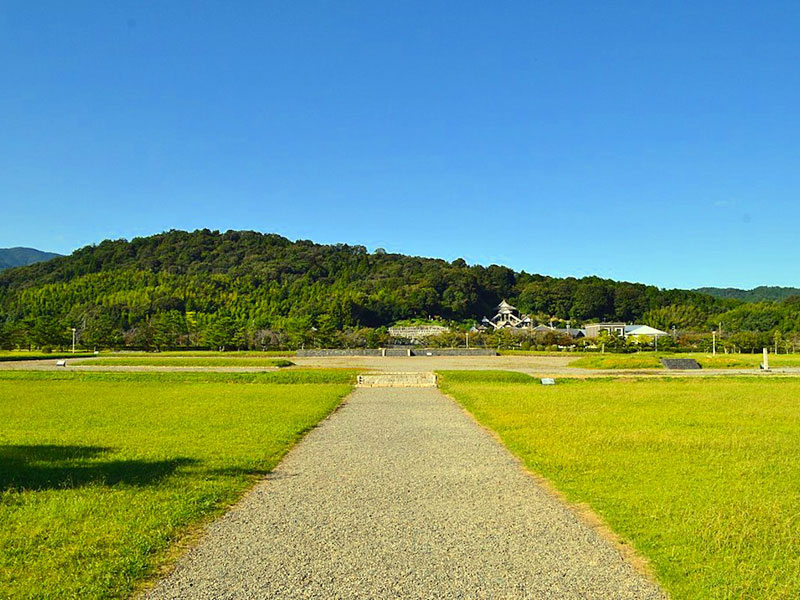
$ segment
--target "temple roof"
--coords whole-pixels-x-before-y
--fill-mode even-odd
[[[508,303],[504,300],[497,306],[497,308],[498,312],[502,313],[513,312],[517,310],[516,307],[513,306]]]

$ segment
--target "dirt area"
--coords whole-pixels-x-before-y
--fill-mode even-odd
[[[612,370],[587,369],[568,367],[569,363],[579,357],[567,354],[560,356],[439,356],[387,357],[291,357],[299,368],[342,368],[384,372],[426,372],[444,370],[501,370],[516,371],[540,377],[550,376],[561,377],[637,377],[747,375],[777,376],[784,375],[800,376],[800,368],[775,369],[768,373],[753,369],[708,369],[689,371],[669,371],[664,369]],[[30,361],[0,362],[0,370],[64,370],[77,371],[182,372],[202,371],[209,372],[253,372],[274,371],[276,367],[196,366],[183,367],[175,366],[93,366],[91,358],[67,360],[67,367],[57,367],[55,359]]]

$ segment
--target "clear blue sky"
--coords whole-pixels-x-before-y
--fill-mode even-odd
[[[4,0],[0,14],[0,247],[21,245],[65,253],[102,239],[146,235],[172,228],[251,229],[326,243],[345,242],[405,253],[498,264],[558,276],[592,274],[671,287],[798,285],[798,227],[800,212],[800,2],[788,2],[430,2],[36,2]]]

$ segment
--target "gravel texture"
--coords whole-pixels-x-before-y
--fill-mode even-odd
[[[202,541],[180,560],[175,570],[144,596],[149,599],[314,598],[664,598],[659,588],[624,562],[619,553],[523,472],[516,460],[437,389],[370,388],[356,390],[339,410],[312,432],[286,456],[277,469],[222,518],[210,526]]]

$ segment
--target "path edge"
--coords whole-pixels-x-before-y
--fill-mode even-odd
[[[187,530],[165,548],[163,561],[156,565],[151,573],[133,585],[133,589],[129,595],[130,600],[145,600],[147,594],[151,591],[164,579],[171,575],[177,567],[180,560],[201,543],[207,534],[210,526],[238,508],[254,490],[260,484],[269,480],[270,474],[282,464],[286,457],[314,431],[322,426],[348,404],[348,399],[359,389],[352,383],[350,391],[344,395],[334,409],[322,419],[300,434],[296,440],[288,447],[270,472],[264,475],[254,477],[249,486],[242,490],[240,497],[234,502],[223,508],[219,513],[211,514],[189,526]]]
[[[512,458],[523,473],[532,479],[550,496],[577,518],[579,522],[591,529],[603,540],[609,543],[626,564],[630,565],[636,572],[645,577],[660,589],[666,600],[671,598],[656,576],[650,561],[647,557],[639,553],[632,543],[624,540],[619,534],[615,532],[601,516],[594,511],[588,503],[570,501],[563,492],[556,487],[554,483],[526,465],[521,458],[509,450],[503,442],[498,433],[484,425],[455,398],[438,387],[439,392],[449,400],[470,420],[482,430]]]

